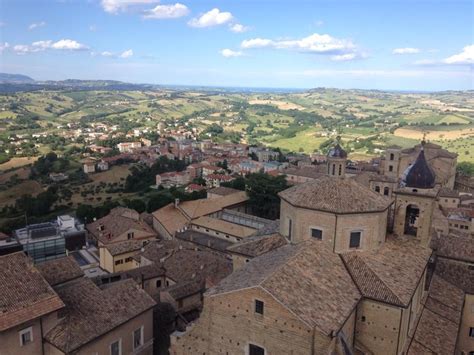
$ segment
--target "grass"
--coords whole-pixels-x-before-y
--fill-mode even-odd
[[[297,133],[295,137],[291,138],[283,138],[272,141],[266,144],[272,147],[278,147],[284,150],[291,151],[295,152],[302,151],[306,153],[311,153],[319,149],[320,145],[327,140],[327,137],[316,137],[317,129],[312,128]]]
[[[0,172],[20,167],[27,165],[33,164],[38,158],[39,157],[15,157],[6,162],[0,165]]]
[[[23,195],[30,195],[35,196],[43,191],[43,189],[40,184],[36,181],[32,180],[26,180],[6,190],[0,192],[0,206],[10,205],[14,204],[16,200]]]

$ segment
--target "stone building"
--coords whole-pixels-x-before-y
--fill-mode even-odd
[[[265,240],[274,241],[269,235],[253,236],[227,248],[235,254],[234,272],[205,294],[203,310],[198,321],[172,336],[171,354],[247,354],[251,355],[286,354],[456,354],[457,334],[463,323],[473,321],[462,315],[465,292],[436,267],[433,249],[429,245],[432,234],[433,214],[439,215],[437,200],[440,187],[451,185],[450,168],[438,176],[438,170],[455,162],[455,156],[429,144],[423,144],[411,150],[388,150],[381,180],[389,183],[389,193],[385,194],[370,185],[370,180],[347,176],[345,169],[346,154],[338,143],[328,154],[327,175],[292,187],[280,193],[281,205],[279,236],[287,242],[265,251]],[[430,164],[437,159],[444,161],[434,168]]]

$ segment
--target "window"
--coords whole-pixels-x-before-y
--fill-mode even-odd
[[[290,219],[288,219],[288,237],[291,241],[292,235],[292,220]]]
[[[469,331],[469,335],[470,337],[474,337],[474,327],[470,327]]]
[[[375,192],[380,193],[380,187],[379,186],[375,186]]]
[[[389,195],[389,188],[388,187],[384,187],[384,195],[387,196]]]
[[[159,288],[162,286],[162,280],[157,280],[156,283],[156,287]]]
[[[393,172],[393,167],[391,164],[389,167],[389,171],[392,172]]]
[[[264,314],[264,302],[259,300],[255,300],[255,312],[259,314]]]
[[[349,247],[352,248],[360,248],[361,232],[359,231],[355,232],[351,232],[350,235],[350,242]]]
[[[127,238],[129,239],[133,239],[134,237],[134,232],[130,232],[127,234]]]
[[[262,348],[258,346],[253,344],[249,344],[249,350],[248,354],[251,355],[265,355],[265,350]]]
[[[332,167],[332,175],[335,175],[335,164],[333,164]]]
[[[138,348],[143,345],[144,341],[143,340],[143,326],[134,331],[133,334],[133,348],[134,350]]]
[[[362,316],[361,319],[362,322],[365,322],[366,321],[366,317],[364,316]]]
[[[33,341],[33,336],[32,327],[31,327],[24,329],[19,332],[20,338],[20,345],[23,346],[24,346]]]
[[[390,160],[393,161],[394,159],[394,155],[392,152],[390,155]]]
[[[338,173],[339,177],[342,173],[342,165],[339,165],[339,169]]]
[[[126,264],[128,262],[130,262],[132,261],[132,257],[127,257],[125,260]]]
[[[322,240],[322,230],[314,228],[311,228],[311,237],[316,238],[314,239]]]
[[[123,264],[123,259],[120,259],[115,261],[115,265]]]
[[[121,355],[121,339],[116,341],[111,344],[110,345],[110,355]]]

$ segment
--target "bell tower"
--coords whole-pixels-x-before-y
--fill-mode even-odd
[[[438,190],[435,183],[435,175],[433,171],[426,160],[423,147],[424,142],[423,140],[421,150],[415,162],[406,169],[400,182],[400,186],[395,191],[395,217],[394,230],[395,234],[412,236],[429,244],[430,236],[430,231],[433,213]]]
[[[336,144],[329,151],[327,155],[327,172],[329,176],[340,177],[344,177],[346,168],[347,154],[345,150],[341,147],[340,142],[341,138],[338,135]]]

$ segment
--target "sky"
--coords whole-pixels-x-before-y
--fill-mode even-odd
[[[105,79],[167,85],[184,85],[297,88],[327,87],[417,91],[460,90],[474,89],[474,2],[470,0],[315,0],[300,1],[296,0],[84,0],[0,0],[0,72],[24,74],[38,80],[89,79]]]

